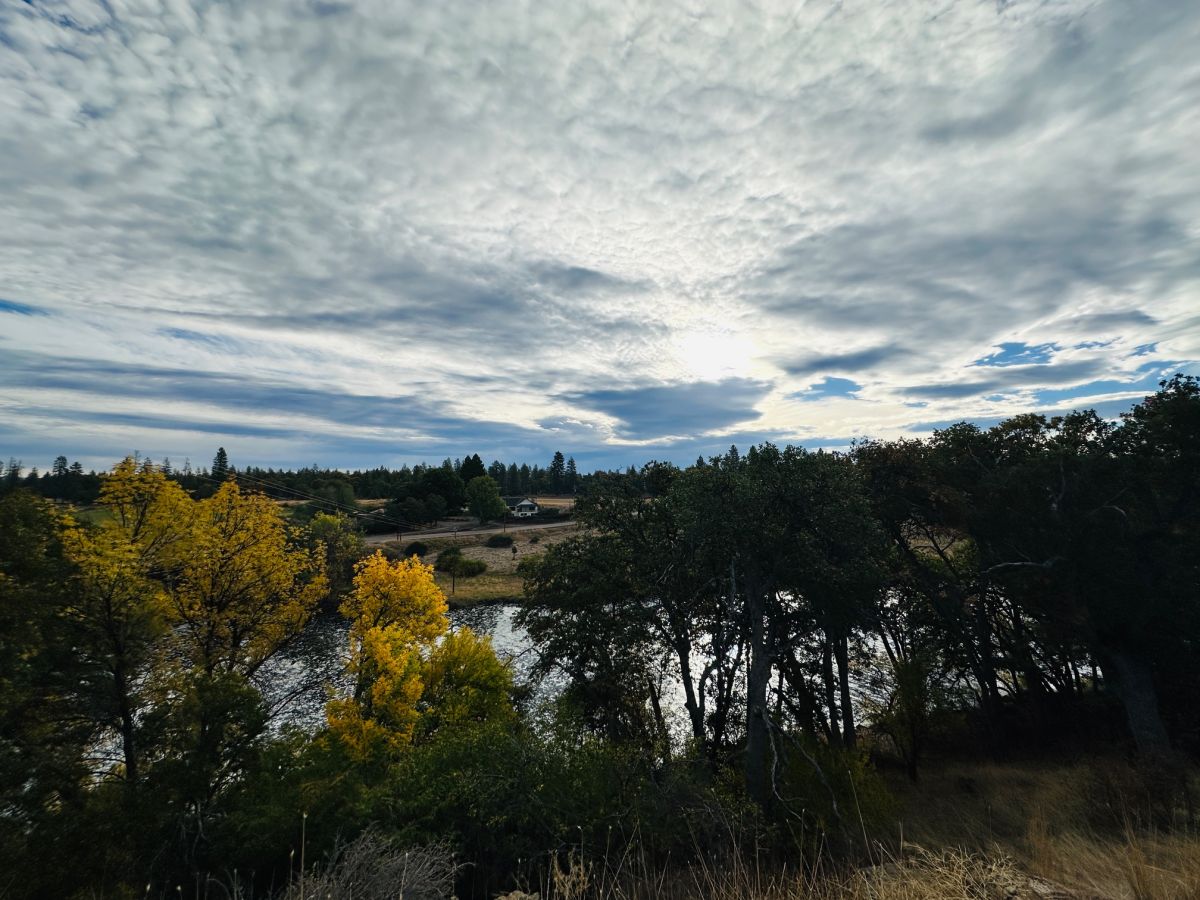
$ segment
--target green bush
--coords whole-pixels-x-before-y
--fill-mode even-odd
[[[486,546],[493,548],[508,547],[513,544],[513,536],[506,534],[494,534],[489,537],[486,542]]]
[[[420,541],[414,541],[406,545],[403,551],[404,557],[407,558],[414,556],[423,557],[429,553],[429,549],[427,545]]]
[[[540,540],[540,535],[536,534],[530,535],[529,542],[531,544],[537,544]]]
[[[449,572],[454,569],[458,561],[462,556],[462,552],[459,547],[453,546],[440,551],[437,556],[435,563],[435,569],[439,571]]]
[[[453,573],[457,576],[467,578],[477,576],[487,570],[487,564],[481,560],[469,559],[460,557],[453,569]]]

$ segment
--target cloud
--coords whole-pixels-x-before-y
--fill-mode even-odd
[[[806,358],[782,363],[782,367],[789,375],[802,376],[830,371],[853,372],[872,369],[908,351],[896,345],[887,344],[846,353],[810,356]]]
[[[65,0],[51,4],[0,4],[0,294],[3,441],[17,456],[130,447],[206,458],[208,436],[236,439],[262,463],[376,464],[468,453],[536,461],[569,443],[579,459],[640,461],[649,453],[698,452],[736,429],[739,437],[817,442],[908,433],[915,401],[928,421],[1011,415],[1049,392],[1140,382],[1143,363],[1200,369],[1200,264],[1193,223],[1200,220],[1200,176],[1192,160],[1200,134],[1190,110],[1199,72],[1200,8],[1170,0],[984,4],[953,0],[933,14],[915,0],[853,6],[820,0],[796,8],[579,4],[437,4],[416,10],[384,1],[241,4]]]
[[[701,382],[612,390],[593,390],[568,395],[564,399],[582,408],[597,411],[616,420],[615,434],[627,440],[651,440],[667,436],[685,436],[702,434],[723,429],[759,417],[755,405],[770,389],[770,384],[746,379],[730,378],[717,382]]]

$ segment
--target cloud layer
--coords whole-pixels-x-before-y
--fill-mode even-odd
[[[467,454],[537,461],[561,446],[587,467],[694,455],[759,438],[829,445],[1031,409],[1127,406],[1170,370],[1197,371],[1200,358],[1200,113],[1200,7],[1170,0],[1031,3],[742,4],[307,3],[83,0],[1,5],[0,9],[0,451],[41,464],[60,452],[102,464],[127,451],[204,458],[223,442],[236,463],[370,465]]]

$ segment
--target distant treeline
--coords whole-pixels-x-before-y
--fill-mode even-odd
[[[575,494],[585,487],[591,476],[578,472],[575,459],[556,452],[547,467],[494,460],[486,466],[478,453],[431,464],[349,471],[310,466],[294,470],[247,466],[239,469],[230,461],[224,448],[220,448],[209,467],[173,463],[169,457],[156,463],[157,467],[195,497],[209,497],[231,473],[277,500],[322,500],[349,506],[357,500],[383,499],[400,503],[410,499],[430,503],[430,516],[423,509],[417,520],[434,519],[463,507],[466,485],[474,476],[489,475],[504,495]],[[100,491],[101,474],[59,455],[49,471],[27,468],[16,457],[0,463],[0,494],[22,487],[47,498],[82,504],[94,503]],[[636,470],[631,466],[627,472],[636,478]]]

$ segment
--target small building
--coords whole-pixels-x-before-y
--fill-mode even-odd
[[[533,500],[527,497],[521,496],[508,496],[503,498],[509,510],[510,516],[521,518],[535,516],[539,510],[539,505]]]

